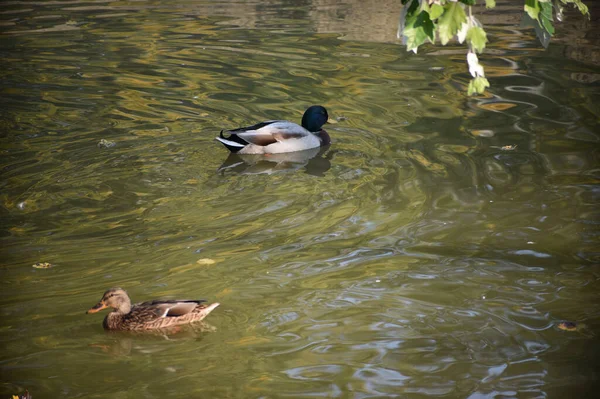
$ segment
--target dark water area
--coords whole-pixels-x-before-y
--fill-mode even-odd
[[[5,398],[28,389],[34,398],[290,398],[319,397],[486,398],[593,397],[599,386],[600,270],[599,202],[600,81],[597,8],[591,7],[591,22],[572,12],[546,50],[538,43],[533,30],[519,27],[522,5],[499,1],[497,10],[474,9],[488,30],[489,46],[480,58],[492,87],[481,97],[467,97],[468,72],[463,46],[428,46],[409,54],[396,37],[400,1],[348,1],[95,1],[4,1],[0,6],[0,219],[1,260],[0,393]],[[201,298],[222,303],[202,324],[175,334],[105,333],[101,316],[84,314],[113,285],[126,288],[135,302],[156,298]],[[332,145],[322,150],[271,157],[232,157],[214,138],[220,131],[272,119],[300,120],[305,108],[320,103],[329,109]],[[558,328],[563,320],[578,324],[574,332]],[[40,261],[54,265],[46,270],[31,267]]]

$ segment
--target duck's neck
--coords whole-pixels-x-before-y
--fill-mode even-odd
[[[131,302],[129,301],[125,301],[119,305],[119,308],[114,310],[112,313],[118,312],[116,313],[126,314],[130,313],[131,309]]]
[[[103,323],[105,329],[111,330],[118,329],[122,323],[125,316],[130,313],[131,309],[131,303],[124,303],[117,309],[115,309],[106,316]]]
[[[321,142],[321,146],[326,146],[330,144],[331,142],[330,136],[329,135],[326,130],[322,129],[317,133],[316,133],[319,138],[320,138]]]

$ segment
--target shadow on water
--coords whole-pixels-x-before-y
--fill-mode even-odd
[[[483,97],[467,98],[464,91],[469,79],[462,47],[426,47],[408,55],[395,37],[400,1],[241,1],[187,2],[3,2],[0,6],[0,127],[1,309],[0,346],[1,394],[7,396],[28,390],[36,399],[63,397],[397,397],[588,397],[597,384],[599,292],[598,281],[598,132],[597,11],[589,23],[572,14],[545,52],[530,31],[518,28],[523,6],[500,0],[496,11],[475,10],[488,27],[490,44],[481,58],[492,87]],[[156,337],[105,334],[98,320],[82,316],[101,291],[119,284],[138,297],[206,297],[222,304],[209,318],[215,330]],[[299,121],[307,105],[323,104],[337,122],[330,127],[332,148],[263,157],[229,155],[213,138],[221,129],[272,119]],[[577,323],[571,332],[557,327],[565,320]],[[36,262],[52,263],[51,269],[32,268]]]

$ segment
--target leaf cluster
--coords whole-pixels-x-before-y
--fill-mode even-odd
[[[407,51],[417,52],[419,46],[427,42],[434,44],[438,39],[444,46],[454,38],[460,43],[464,43],[468,46],[467,61],[472,79],[468,88],[469,95],[476,93],[481,95],[490,84],[485,77],[483,66],[479,62],[477,53],[482,53],[488,41],[486,33],[481,23],[473,16],[472,9],[477,0],[400,0],[404,6],[400,18],[398,36],[407,47]],[[578,8],[582,14],[590,16],[588,10],[581,0],[524,0],[525,17],[530,19],[526,22],[535,28],[540,41],[546,46],[554,32],[554,17],[561,22],[563,16],[563,6],[571,4]],[[494,8],[496,4],[494,0],[485,0],[486,8]]]

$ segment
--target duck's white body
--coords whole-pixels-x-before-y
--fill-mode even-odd
[[[293,152],[306,150],[323,146],[330,144],[330,138],[327,132],[320,127],[327,121],[327,112],[322,106],[312,106],[305,113],[301,126],[295,123],[283,120],[272,120],[233,130],[222,131],[216,139],[223,144],[233,153],[242,154],[272,154]],[[224,136],[224,132],[229,134],[228,138]]]
[[[271,154],[293,152],[319,147],[322,145],[322,139],[317,135],[321,132],[312,133],[295,123],[281,120],[275,120],[244,128],[228,131],[230,138],[218,137],[216,139],[232,150],[238,149],[237,154]],[[240,140],[235,141],[233,136],[236,136],[246,142],[246,144],[241,143]]]

